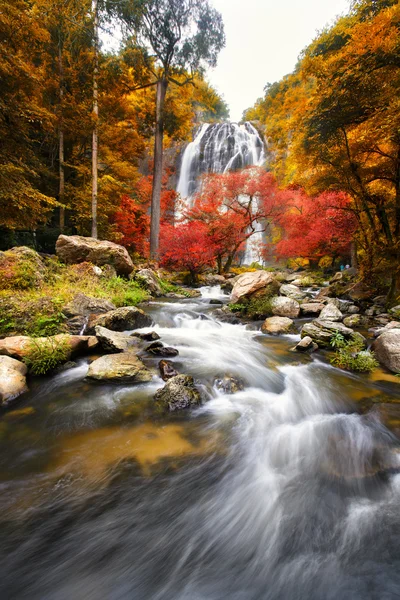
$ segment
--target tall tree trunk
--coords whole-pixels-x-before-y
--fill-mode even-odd
[[[93,124],[92,147],[92,234],[91,232],[92,237],[97,238],[98,234],[97,227],[97,209],[98,187],[98,117],[99,113],[98,104],[98,82],[99,60],[99,43],[98,20],[98,5],[97,0],[93,0],[92,7],[94,18],[94,58],[93,81]]]
[[[154,158],[153,181],[151,204],[150,246],[150,255],[152,260],[158,260],[159,256],[159,241],[160,219],[160,201],[162,180],[163,152],[164,116],[164,106],[168,82],[164,77],[157,82],[156,113],[156,125],[154,149]]]
[[[354,240],[351,244],[350,248],[351,256],[351,267],[357,270],[358,270],[358,266],[357,249],[357,245],[355,241]]]
[[[64,135],[63,112],[64,79],[64,77],[62,47],[62,43],[60,39],[59,44],[58,66],[59,68],[59,121],[58,125],[59,141],[59,202],[64,205],[65,189],[65,181],[64,158]],[[59,222],[59,227],[61,232],[64,232],[65,220],[65,210],[63,206],[60,207]]]

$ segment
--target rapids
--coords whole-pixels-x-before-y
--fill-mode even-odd
[[[297,336],[270,337],[261,334],[256,326],[225,324],[216,318],[209,298],[227,299],[219,288],[203,288],[201,298],[178,301],[155,301],[144,307],[154,319],[154,327],[164,343],[180,349],[173,366],[180,372],[194,375],[206,401],[201,408],[160,419],[151,412],[152,395],[163,383],[156,373],[152,382],[138,386],[96,385],[85,381],[87,361],[53,377],[37,381],[23,401],[0,420],[1,598],[42,600],[388,600],[400,597],[400,472],[396,419],[385,421],[375,400],[385,398],[385,406],[396,407],[396,382],[341,372],[321,360],[289,352]],[[215,380],[227,374],[243,381],[244,390],[228,395],[217,389]],[[156,368],[157,360],[151,357],[144,362]]]

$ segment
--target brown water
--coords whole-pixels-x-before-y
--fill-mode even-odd
[[[398,436],[400,429],[399,379],[379,369],[369,376],[346,373],[330,367],[323,356],[306,357],[290,352],[295,336],[272,337],[261,335],[256,327],[222,324],[214,319],[208,297],[219,294],[219,290],[204,290],[204,299],[151,304],[148,309],[164,342],[180,349],[175,362],[176,370],[194,375],[207,401],[199,410],[161,418],[152,413],[152,396],[163,383],[155,373],[152,383],[135,386],[106,386],[86,382],[87,361],[57,376],[35,381],[29,394],[12,410],[2,415],[0,423],[1,598],[113,600],[118,599],[213,600],[388,599],[400,597],[399,511],[400,491]],[[244,391],[224,396],[214,385],[215,379],[229,374],[245,381]],[[149,358],[148,365],[155,368],[157,361]]]

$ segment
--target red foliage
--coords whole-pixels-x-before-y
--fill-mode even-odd
[[[353,213],[348,210],[351,200],[344,192],[325,192],[315,197],[310,197],[301,189],[287,191],[290,208],[280,217],[279,222],[283,229],[284,237],[277,245],[276,250],[279,255],[285,257],[304,257],[311,258],[326,255],[332,256],[348,252],[357,224]]]
[[[203,223],[197,222],[188,222],[174,227],[168,224],[164,224],[161,228],[160,251],[161,249],[161,264],[166,267],[181,270],[186,270],[190,272],[193,278],[206,266],[212,265],[214,258],[214,251],[209,241],[207,227]]]

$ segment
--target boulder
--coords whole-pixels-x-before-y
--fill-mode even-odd
[[[221,322],[225,323],[234,324],[240,324],[241,320],[232,312],[226,307],[223,308],[219,308],[213,311],[213,316]]]
[[[395,373],[400,373],[400,329],[394,328],[383,333],[373,342],[372,349],[375,353],[376,357],[386,368]]]
[[[329,321],[340,321],[343,319],[343,315],[339,309],[332,303],[328,303],[322,310],[320,314],[319,318],[324,321],[328,320]]]
[[[318,319],[304,325],[301,331],[301,338],[308,336],[319,346],[324,347],[331,347],[331,338],[336,332],[341,334],[345,339],[349,339],[354,335],[354,331],[339,322],[329,321],[325,321]]]
[[[45,269],[44,263],[38,253],[29,247],[21,246],[12,248],[4,252],[0,252],[0,289],[5,288],[12,288],[25,289],[35,287],[41,284],[43,280]]]
[[[275,335],[280,334],[295,333],[296,329],[294,323],[291,319],[286,317],[275,316],[266,319],[262,325],[261,329],[263,333]]]
[[[84,336],[64,334],[58,334],[58,335],[47,337],[32,338],[28,336],[16,336],[5,338],[0,341],[0,355],[9,356],[20,360],[28,356],[33,343],[37,342],[38,344],[55,343],[59,342],[68,344],[70,350],[67,356],[67,361],[72,357],[86,354],[94,350],[98,347],[99,343],[96,337],[92,336]]]
[[[388,331],[395,329],[400,329],[400,322],[398,321],[390,321],[389,323],[385,324],[385,326],[374,330],[370,330],[374,333],[374,337],[377,337]]]
[[[131,334],[131,335],[140,339],[144,341],[156,341],[160,339],[160,336],[154,331],[150,331],[152,332],[144,333],[140,333],[136,332]]]
[[[242,298],[249,296],[258,290],[266,287],[274,281],[274,276],[269,272],[259,270],[261,271],[247,272],[239,276],[235,282],[231,294],[231,303],[237,303]]]
[[[205,284],[209,286],[211,286],[220,285],[225,283],[225,277],[221,275],[215,274],[206,274],[203,278]]]
[[[88,332],[94,331],[96,326],[104,327],[113,331],[123,331],[137,329],[150,326],[152,323],[152,319],[142,310],[132,306],[127,307],[121,307],[99,316],[90,322],[88,326]]]
[[[167,381],[173,377],[177,376],[179,374],[178,373],[175,369],[172,362],[167,360],[161,360],[159,363],[159,368],[161,376],[164,381]]]
[[[280,287],[279,292],[282,295],[288,297],[297,301],[299,301],[303,300],[306,296],[306,294],[299,289],[296,285],[290,284],[285,284]]]
[[[132,352],[122,352],[124,353],[106,355],[97,359],[90,364],[87,375],[88,379],[105,382],[126,383],[141,383],[148,382],[152,379],[152,375],[139,358]]]
[[[209,304],[216,305],[222,305],[223,303],[223,301],[219,299],[214,299],[216,298],[209,300]]]
[[[145,348],[147,352],[155,356],[168,357],[173,357],[178,355],[179,351],[175,348],[169,347],[164,346],[161,342],[157,341],[151,344]]]
[[[159,297],[164,295],[164,293],[157,276],[151,269],[140,269],[135,275],[135,280],[142,284],[149,293],[154,296]]]
[[[9,402],[28,390],[26,383],[27,366],[23,363],[15,359],[8,356],[0,356],[0,406],[5,406]]]
[[[156,392],[154,399],[156,405],[159,410],[172,412],[178,410],[189,408],[193,406],[197,406],[201,404],[201,394],[195,386],[193,377],[186,375],[178,375],[168,380],[165,386]]]
[[[217,389],[225,394],[233,394],[243,390],[244,388],[244,382],[232,376],[226,375],[222,378],[216,379],[214,384]]]
[[[300,310],[302,315],[316,315],[320,314],[324,307],[324,304],[317,302],[306,302],[300,305]]]
[[[350,327],[357,327],[361,325],[361,316],[358,314],[351,314],[343,319],[343,322],[345,326]]]
[[[112,265],[115,269],[118,275],[123,275],[127,276],[133,271],[134,266],[130,257],[127,251],[124,247],[109,241],[102,240],[98,240],[94,238],[75,235],[73,236],[60,235],[56,244],[56,253],[59,258],[67,264],[73,264],[85,262],[90,262],[97,266]]]
[[[103,314],[116,309],[115,305],[111,302],[105,299],[87,296],[82,293],[77,293],[69,303],[62,308],[62,312],[66,317],[70,318],[78,316],[87,316],[93,313],[96,314]]]
[[[351,314],[351,315],[356,314],[360,312],[360,308],[357,306],[353,304],[349,304],[351,305],[348,305],[346,313]]]
[[[100,326],[96,326],[95,330],[97,338],[103,350],[112,353],[124,352],[139,346],[139,339],[121,332],[116,332]]]
[[[283,317],[287,317],[291,319],[298,317],[300,312],[300,306],[297,301],[287,297],[284,296],[280,297],[274,297],[271,301],[271,305],[272,313],[277,316]]]
[[[299,352],[309,352],[311,353],[317,350],[318,350],[318,346],[313,340],[310,336],[305,336],[305,337],[301,339],[299,343],[293,349]]]

